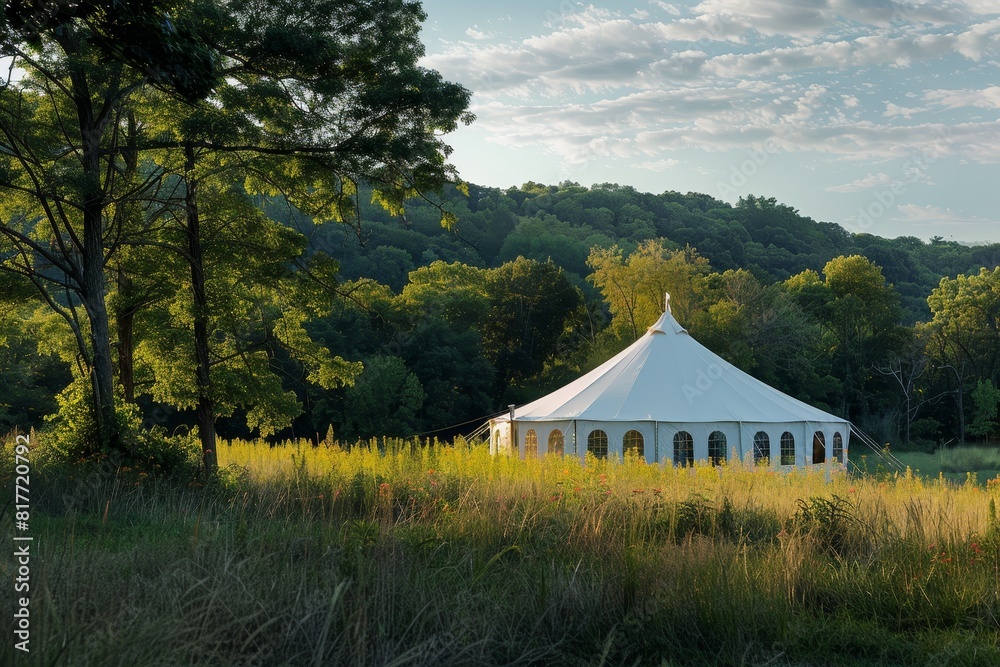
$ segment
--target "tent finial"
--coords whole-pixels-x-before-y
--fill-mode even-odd
[[[668,291],[666,294],[665,292],[665,312],[671,313],[670,300],[670,296]]]

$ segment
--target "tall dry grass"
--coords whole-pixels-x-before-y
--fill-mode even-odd
[[[465,443],[374,442],[346,448],[293,443],[277,447],[238,441],[219,447],[223,472],[217,484],[186,487],[125,472],[69,483],[63,473],[44,474],[34,521],[40,551],[32,605],[34,649],[27,664],[218,664],[303,665],[656,664],[791,665],[1000,664],[1000,528],[995,517],[999,485],[955,484],[910,475],[856,477],[826,466],[784,473],[738,466],[678,468],[552,457],[527,461],[497,456]],[[9,645],[0,656],[14,659]]]

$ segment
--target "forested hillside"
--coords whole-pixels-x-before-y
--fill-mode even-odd
[[[697,193],[642,193],[625,185],[528,184],[505,190],[469,185],[467,194],[452,188],[439,198],[411,200],[400,215],[391,215],[362,190],[356,214],[342,223],[318,224],[279,199],[258,199],[259,208],[288,231],[283,242],[272,229],[271,272],[285,262],[295,275],[328,281],[309,298],[328,300],[329,311],[305,309],[294,317],[325,354],[365,367],[354,383],[338,388],[316,382],[318,352],[283,343],[277,333],[288,315],[218,334],[212,354],[226,357],[250,348],[257,368],[216,368],[231,384],[217,404],[223,434],[295,435],[353,437],[457,432],[505,406],[530,400],[591,368],[634,340],[661,311],[663,291],[671,291],[677,316],[702,342],[729,360],[784,391],[862,423],[882,437],[932,442],[965,437],[965,421],[979,418],[981,436],[996,427],[980,395],[996,384],[988,304],[975,345],[959,345],[949,333],[967,313],[948,313],[954,306],[939,297],[933,317],[927,298],[951,285],[973,291],[991,288],[940,281],[967,275],[993,285],[1000,245],[969,247],[935,238],[928,244],[910,236],[889,240],[812,220],[770,198],[748,196],[734,206]],[[8,312],[2,372],[17,388],[5,398],[0,417],[4,429],[38,423],[71,377],[67,363],[57,362],[59,323],[29,300],[18,303],[18,313],[32,313],[25,328]],[[169,369],[163,359],[184,335],[168,322],[169,291],[135,310],[133,386],[128,386],[148,425],[190,426],[190,378]],[[241,278],[215,285],[231,303],[212,326],[248,316],[244,309],[262,304],[260,294],[241,292]],[[222,238],[215,270],[234,278],[247,269]],[[159,287],[171,280],[165,268]]]
[[[748,196],[734,206],[704,194],[668,192],[654,195],[611,183],[587,188],[571,183],[549,186],[532,183],[504,190],[471,185],[467,197],[453,190],[443,202],[459,219],[452,231],[439,226],[440,211],[423,201],[410,205],[404,216],[393,218],[378,206],[368,205],[361,210],[365,221],[356,235],[338,227],[310,228],[311,246],[339,259],[344,277],[370,277],[399,291],[405,283],[408,271],[436,260],[457,261],[483,267],[495,266],[520,256],[541,261],[549,259],[566,270],[571,280],[593,299],[597,295],[584,279],[589,272],[586,261],[592,247],[616,244],[628,252],[644,240],[663,237],[669,247],[693,246],[717,271],[744,268],[764,283],[778,282],[807,269],[820,271],[828,260],[840,255],[861,254],[880,266],[885,277],[899,292],[908,324],[930,317],[926,299],[941,277],[996,267],[1000,260],[1000,244],[968,246],[935,238],[929,244],[914,237],[887,239],[870,234],[851,234],[837,224],[815,221],[771,198]]]

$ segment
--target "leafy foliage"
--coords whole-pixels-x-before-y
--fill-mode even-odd
[[[996,430],[997,425],[996,420],[1000,398],[1000,391],[988,380],[979,380],[975,388],[971,393],[975,407],[975,416],[969,427],[969,433],[980,436],[988,436]]]
[[[372,184],[371,199],[397,215],[405,201],[458,180],[441,135],[470,120],[468,91],[417,64],[423,52],[418,30],[424,16],[418,4],[404,0],[330,2],[309,0],[197,2],[107,0],[39,5],[18,2],[5,5],[2,53],[26,75],[3,83],[0,93],[0,186],[8,195],[0,212],[0,268],[32,283],[74,333],[82,364],[93,385],[95,437],[113,448],[126,446],[116,416],[116,381],[130,403],[137,396],[133,351],[144,352],[155,398],[179,407],[197,406],[207,470],[214,471],[214,417],[238,406],[245,409],[249,425],[271,434],[296,414],[296,398],[271,371],[269,343],[279,344],[307,368],[306,379],[328,388],[351,380],[359,368],[312,341],[303,323],[323,313],[316,300],[266,290],[280,280],[287,291],[335,274],[318,256],[304,257],[301,236],[249,210],[247,192],[281,198],[323,221],[356,223],[357,183],[363,179]],[[242,238],[252,238],[258,226],[266,241],[224,275],[217,271],[209,288],[205,256],[238,218],[245,222]],[[194,349],[194,363],[171,363],[168,351],[185,342]],[[112,324],[108,309],[108,267],[115,269],[118,291]],[[152,262],[159,279],[149,286],[135,269]],[[136,317],[146,316],[146,338],[135,347]],[[118,369],[112,361],[112,326],[118,331]],[[439,207],[441,226],[453,227],[454,214]],[[150,248],[175,252],[181,263],[145,250]],[[208,329],[217,334],[213,372]],[[301,257],[300,271],[291,275],[290,264]],[[203,231],[201,217],[219,226]],[[214,325],[222,314],[229,330]],[[81,329],[83,310],[91,331]]]
[[[40,334],[44,324],[44,318],[34,318],[31,312],[34,307],[31,303],[20,303],[9,299],[15,295],[9,292],[7,300],[0,296],[0,386],[4,387],[0,395],[0,433],[7,433],[18,428],[26,430],[33,424],[41,424],[45,416],[55,411],[57,407],[55,396],[73,379],[68,366],[58,356],[39,349],[39,338],[45,339]]]
[[[77,379],[56,396],[58,410],[48,418],[52,425],[46,436],[53,458],[63,463],[103,467],[109,472],[116,472],[123,466],[149,476],[177,479],[192,479],[197,472],[196,459],[197,445],[195,439],[189,436],[168,437],[164,430],[159,428],[149,429],[142,428],[139,412],[133,404],[119,402],[117,416],[123,435],[125,449],[94,446],[100,442],[91,406],[92,402],[87,383]]]
[[[670,310],[682,325],[693,323],[696,313],[703,309],[703,298],[706,290],[705,277],[710,270],[709,263],[690,247],[680,250],[666,251],[661,240],[652,240],[643,243],[625,259],[617,245],[607,249],[594,248],[587,262],[594,271],[588,279],[600,290],[612,314],[611,326],[615,333],[631,342],[637,339],[664,311],[666,294],[670,294]]]
[[[581,294],[568,281],[563,270],[550,261],[544,263],[520,257],[487,272],[486,290],[490,305],[487,319],[482,328],[484,354],[497,369],[497,395],[501,396],[511,384],[526,381],[543,369],[545,361],[555,353],[567,321],[582,303]]]

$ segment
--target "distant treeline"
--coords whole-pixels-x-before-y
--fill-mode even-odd
[[[540,261],[553,260],[592,299],[598,295],[584,279],[589,272],[586,261],[592,247],[618,245],[628,252],[644,240],[662,238],[675,247],[692,246],[718,271],[743,268],[768,285],[809,269],[820,271],[834,256],[858,254],[876,263],[899,294],[908,325],[931,316],[926,299],[942,278],[1000,266],[1000,243],[970,246],[936,237],[928,243],[914,237],[885,238],[869,234],[853,234],[833,222],[817,222],[772,198],[746,196],[734,206],[705,194],[668,191],[661,194],[641,193],[631,186],[600,184],[589,188],[567,182],[556,186],[530,182],[505,190],[469,185],[469,197],[453,191],[445,199],[445,207],[459,218],[453,230],[441,229],[439,210],[428,203],[412,202],[403,217],[390,217],[382,208],[371,204],[361,209],[365,221],[357,235],[337,226],[319,226],[310,232],[311,246],[339,259],[345,278],[369,277],[398,291],[406,283],[408,272],[437,260],[457,261],[480,267],[492,267],[521,256]]]

